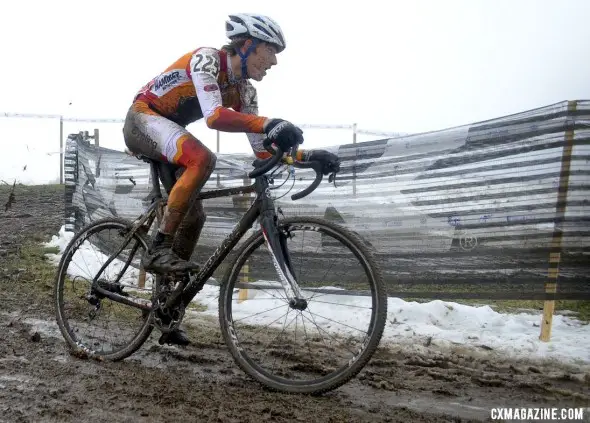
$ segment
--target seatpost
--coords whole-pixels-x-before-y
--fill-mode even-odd
[[[152,176],[152,193],[156,194],[157,198],[162,196],[160,188],[159,177],[159,172],[158,167],[154,161],[150,161],[150,164]]]

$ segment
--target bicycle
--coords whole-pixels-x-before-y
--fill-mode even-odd
[[[169,332],[179,325],[193,299],[249,230],[255,231],[243,243],[229,262],[219,289],[218,317],[223,339],[234,360],[245,373],[268,388],[283,392],[319,394],[339,387],[357,375],[372,357],[380,342],[386,321],[387,297],[381,271],[368,244],[356,233],[322,218],[301,216],[279,219],[276,206],[271,196],[274,172],[281,166],[279,162],[284,155],[281,149],[273,150],[267,140],[264,145],[273,155],[267,159],[254,161],[254,170],[247,175],[255,181],[250,185],[204,191],[198,196],[200,200],[256,192],[255,199],[236,225],[205,263],[194,271],[179,275],[156,276],[146,294],[141,291],[137,279],[141,273],[139,248],[147,249],[150,229],[156,219],[160,219],[166,202],[160,191],[160,183],[170,176],[163,175],[156,162],[142,158],[151,165],[152,185],[152,204],[134,221],[117,218],[106,218],[87,224],[69,242],[60,261],[55,281],[55,295],[57,323],[73,354],[113,361],[124,359],[140,349],[155,327],[162,332],[161,343]],[[305,197],[319,186],[323,178],[320,162],[297,162],[290,153],[282,159],[291,168],[312,168],[316,174],[315,180],[305,189],[290,197],[295,200]],[[139,328],[116,331],[129,338],[119,344],[112,337],[103,343],[101,336],[115,335],[114,324],[94,330],[99,318],[113,309],[118,323],[138,324]],[[87,253],[98,248],[100,257],[108,257],[96,274],[85,281],[76,270],[67,271],[71,262],[82,269],[82,260],[92,273],[97,266],[87,262]],[[103,234],[94,242],[88,241],[91,236],[106,229],[123,238],[121,242],[109,242]],[[243,315],[250,307],[256,312],[250,317],[254,322],[243,325],[245,335],[241,335]],[[275,360],[271,369],[255,361],[264,356]],[[313,347],[327,363],[320,364],[310,359]],[[77,289],[79,283],[91,284],[77,294],[68,294],[67,288]],[[111,264],[117,274],[114,282],[105,279]],[[355,327],[364,316],[369,320],[365,332]],[[267,327],[260,327],[260,319],[268,315],[272,321]],[[258,301],[270,300],[269,309],[262,311]],[[349,352],[340,354],[332,345],[332,340]],[[321,271],[329,279],[326,283],[315,281]],[[361,264],[351,268],[348,253]],[[308,270],[313,279],[309,287],[304,287]],[[341,307],[351,307],[356,313],[340,313]],[[293,335],[292,323],[295,321],[295,342],[283,338]],[[301,249],[286,245],[302,239]],[[297,339],[300,318],[304,341]],[[73,313],[79,311],[82,317],[69,318],[70,306]],[[322,309],[321,314],[312,311],[311,302],[318,300],[315,310]],[[286,307],[287,312],[277,317],[278,307]],[[249,337],[259,334],[263,341],[250,341]],[[335,322],[335,316],[344,316],[346,323]],[[250,277],[253,270],[262,272],[259,278]],[[257,248],[265,245],[267,252],[257,253]],[[83,260],[71,259],[79,251]],[[338,264],[325,270],[332,259]],[[280,368],[275,370],[279,358],[283,359]],[[296,316],[287,325],[290,312]],[[314,248],[316,253],[309,256],[305,254]],[[258,220],[261,229],[252,229]],[[369,286],[360,285],[364,277]],[[122,277],[128,269],[131,277]],[[76,300],[82,300],[80,305],[72,305]],[[301,260],[297,270],[295,259]],[[359,331],[361,340],[354,337]],[[311,233],[306,240],[306,230]]]

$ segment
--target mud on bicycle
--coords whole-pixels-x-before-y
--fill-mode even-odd
[[[88,224],[75,235],[63,252],[55,280],[55,301],[57,322],[70,349],[76,355],[114,361],[129,357],[145,343],[154,328],[162,332],[161,341],[165,340],[166,334],[178,326],[191,306],[196,295],[205,288],[218,291],[217,315],[223,339],[234,360],[243,371],[264,386],[279,391],[297,393],[323,393],[341,386],[359,373],[371,358],[380,343],[386,321],[387,297],[380,267],[367,243],[355,232],[322,218],[301,216],[278,218],[282,212],[273,199],[274,175],[285,165],[290,169],[288,175],[295,178],[292,168],[306,168],[315,170],[315,179],[307,188],[291,196],[291,200],[298,200],[312,193],[323,180],[322,163],[315,161],[302,162],[265,142],[265,148],[274,154],[268,159],[254,161],[254,170],[247,175],[255,181],[250,185],[204,191],[198,195],[201,200],[251,193],[257,194],[249,208],[213,253],[200,267],[182,274],[151,275],[151,283],[142,284],[141,257],[148,247],[150,230],[161,215],[166,202],[160,191],[161,176],[156,163],[148,159],[152,174],[152,204],[135,221],[114,217],[104,218]],[[211,283],[214,271],[225,266],[224,278],[217,286]],[[243,240],[249,230],[253,233]]]

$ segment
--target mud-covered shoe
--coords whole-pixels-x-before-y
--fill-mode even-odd
[[[165,343],[170,344],[185,346],[190,344],[190,340],[185,332],[181,328],[177,328],[166,334],[162,334],[158,342],[162,345]]]
[[[199,265],[193,262],[181,259],[177,254],[173,252],[171,248],[167,246],[162,246],[148,250],[142,259],[142,266],[146,271],[160,274],[167,273],[172,273],[190,271],[196,271],[199,269]]]

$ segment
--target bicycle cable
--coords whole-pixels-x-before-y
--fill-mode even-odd
[[[282,198],[288,194],[290,192],[291,192],[294,186],[296,178],[295,177],[295,172],[293,171],[289,171],[289,175],[292,175],[293,177],[293,182],[290,188],[281,196],[275,199],[277,200]],[[284,180],[286,181],[280,186],[284,185],[289,178],[289,177]]]
[[[293,188],[295,183],[295,174],[294,169],[295,168],[290,165],[284,165],[284,167],[286,167],[288,171],[288,175],[283,182],[279,185],[269,189],[273,190],[281,188],[290,178],[292,175],[293,179],[293,182],[291,186],[284,194],[279,197],[277,197],[273,200],[277,200],[282,198],[292,191]],[[272,172],[270,176],[272,177],[279,172],[280,168],[282,173],[282,166],[278,166],[276,170]]]

